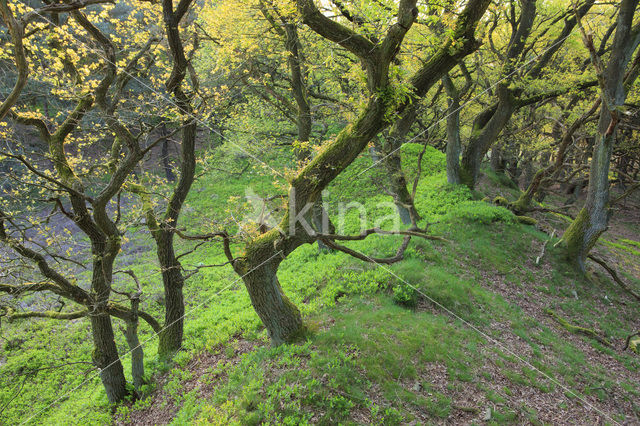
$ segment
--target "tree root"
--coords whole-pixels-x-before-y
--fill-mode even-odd
[[[516,217],[519,223],[527,225],[536,225],[538,221],[532,217],[520,215],[516,215]]]
[[[560,316],[551,309],[546,309],[545,312],[553,318],[557,322],[570,332],[576,334],[581,334],[594,339],[600,343],[608,347],[613,348],[614,346],[605,338],[599,335],[598,333],[591,329],[579,326],[576,326],[570,323],[565,319]]]
[[[637,293],[620,279],[616,271],[611,267],[602,259],[598,258],[591,254],[587,257],[602,266],[609,273],[616,283],[637,300],[640,301],[640,295]]]
[[[633,351],[637,353],[640,353],[640,347],[639,349],[640,344],[639,341],[640,339],[631,339],[636,336],[640,336],[640,331],[637,332],[630,335],[626,338],[625,345],[622,350],[624,351],[629,348]]]

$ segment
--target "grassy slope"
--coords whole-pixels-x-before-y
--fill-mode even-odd
[[[431,232],[452,242],[412,241],[406,260],[389,268],[366,264],[337,253],[320,253],[312,246],[301,247],[283,263],[279,276],[284,289],[302,310],[313,332],[304,344],[270,348],[242,286],[229,268],[204,269],[189,281],[185,348],[172,367],[155,363],[155,339],[145,346],[148,370],[156,373],[160,386],[149,386],[150,397],[118,409],[119,422],[172,421],[176,424],[207,423],[349,423],[459,422],[504,421],[582,422],[597,419],[599,409],[619,421],[639,415],[640,360],[634,355],[607,348],[590,338],[569,333],[544,312],[549,308],[573,323],[598,330],[617,344],[638,325],[638,307],[603,277],[595,284],[575,275],[560,259],[560,250],[549,247],[540,267],[533,262],[547,236],[531,227],[518,225],[508,211],[474,200],[465,188],[451,188],[444,183],[442,154],[430,150],[423,165],[425,177],[418,188],[417,207],[432,225]],[[244,185],[253,184],[255,192],[274,193],[273,184],[267,179],[256,181],[261,171],[250,171],[236,180],[215,171],[199,181],[182,222],[206,231],[209,220],[226,215],[227,196],[244,194]],[[109,416],[98,381],[94,379],[38,419],[51,423],[108,422]],[[327,198],[335,209],[339,203],[360,200],[372,208],[376,201],[389,201],[369,179],[380,180],[375,170],[353,179],[371,163],[363,157],[338,179]],[[38,387],[32,385],[8,411],[9,419],[24,418],[82,379],[71,366],[68,371],[36,376]],[[86,323],[72,325],[41,321],[30,327],[31,337],[44,330],[28,350],[10,351],[7,365],[14,368],[29,355],[50,366],[52,349],[61,354],[60,339],[50,340],[52,330],[87,339]],[[155,263],[151,252],[137,253],[134,267],[143,278],[148,296],[161,292],[159,278],[148,265]],[[393,254],[399,242],[397,238],[374,237],[352,246],[377,256]],[[213,244],[188,257],[187,265],[221,263],[220,249]],[[89,349],[68,345],[63,349],[86,361]],[[357,231],[357,211],[348,212],[346,231]],[[408,145],[404,153],[409,167],[418,147]],[[152,296],[145,302],[147,309],[158,310]],[[140,245],[149,245],[148,240],[138,236]],[[596,407],[587,409],[581,399]],[[630,253],[631,264],[640,262]],[[390,213],[379,208],[378,215]]]

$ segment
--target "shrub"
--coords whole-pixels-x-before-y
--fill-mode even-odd
[[[452,185],[447,183],[445,173],[441,173],[426,179],[420,184],[416,195],[415,204],[420,214],[431,220],[438,220],[441,216],[445,215],[455,206],[461,203],[472,199],[472,194],[468,187],[461,185]]]
[[[418,295],[415,289],[406,284],[402,283],[397,285],[393,289],[393,299],[396,304],[407,307],[412,308],[417,306],[418,299]]]

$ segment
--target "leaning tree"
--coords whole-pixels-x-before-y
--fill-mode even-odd
[[[133,206],[126,196],[135,180],[135,170],[164,137],[149,141],[148,134],[154,130],[143,123],[146,116],[157,118],[159,109],[167,109],[166,97],[172,95],[176,98],[169,104],[183,120],[182,127],[185,158],[194,159],[195,121],[189,110],[189,100],[181,85],[188,67],[180,41],[177,25],[191,2],[183,2],[176,8],[168,1],[163,10],[152,4],[129,5],[126,15],[112,21],[109,6],[99,6],[85,12],[77,9],[88,3],[71,4],[53,4],[26,13],[21,20],[28,30],[31,60],[47,65],[33,70],[34,78],[47,85],[59,114],[55,118],[42,115],[38,105],[26,100],[18,102],[10,112],[12,126],[3,133],[6,143],[1,154],[14,163],[11,172],[15,187],[3,199],[3,207],[0,211],[0,239],[14,264],[11,277],[23,284],[2,284],[0,290],[15,299],[27,297],[35,292],[60,296],[78,306],[78,310],[57,312],[31,310],[24,313],[6,305],[3,314],[12,319],[40,317],[60,319],[89,318],[94,345],[93,362],[98,369],[110,403],[122,400],[128,393],[111,317],[125,320],[125,335],[132,351],[134,383],[140,385],[143,372],[142,352],[137,336],[138,318],[144,319],[161,338],[160,352],[170,352],[181,346],[183,313],[182,281],[165,279],[165,289],[172,297],[163,328],[152,315],[140,309],[141,284],[131,270],[116,270]],[[163,267],[163,278],[176,272],[172,241],[177,217],[193,177],[194,161],[181,164],[187,171],[182,174],[167,208],[167,212],[154,231]],[[25,146],[14,136],[28,128],[36,129],[41,143]],[[133,83],[152,88],[155,98],[141,106],[139,91],[130,90]],[[133,278],[134,290],[123,289],[115,276],[121,273]],[[89,270],[90,282],[87,286],[78,275],[85,269]],[[167,86],[154,87],[166,72]],[[51,212],[43,212],[42,201],[52,204]],[[82,237],[89,243],[89,254],[83,250]],[[122,305],[116,298],[130,300],[131,306]],[[23,272],[30,263],[36,271]],[[156,23],[165,21],[164,32]],[[162,41],[165,31],[168,49]]]
[[[411,235],[420,233],[409,231],[396,231],[406,235],[398,255],[392,258],[375,259],[342,246],[335,241],[362,238],[379,230],[369,230],[359,236],[344,236],[314,231],[309,225],[308,219],[312,207],[324,189],[355,160],[379,132],[391,125],[397,115],[414,102],[418,101],[442,76],[456,65],[459,60],[476,49],[478,44],[474,37],[476,28],[490,2],[486,0],[473,0],[466,2],[450,32],[441,38],[441,46],[431,55],[423,58],[422,64],[412,77],[398,82],[393,76],[398,75],[395,60],[403,47],[403,41],[419,13],[415,0],[402,0],[393,19],[389,19],[388,29],[380,41],[374,41],[356,27],[344,24],[327,16],[310,0],[297,0],[296,5],[304,23],[321,36],[335,43],[359,59],[365,72],[368,95],[365,105],[354,120],[347,125],[334,139],[324,144],[317,155],[291,178],[283,218],[278,226],[246,242],[242,253],[235,257],[229,244],[225,244],[225,251],[237,274],[243,279],[253,306],[264,324],[273,343],[278,344],[296,339],[305,330],[299,310],[284,294],[277,278],[277,271],[281,262],[299,246],[321,240],[331,247],[365,259],[377,262],[390,262],[400,259]]]

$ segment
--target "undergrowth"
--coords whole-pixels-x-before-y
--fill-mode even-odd
[[[301,310],[313,333],[304,343],[270,348],[265,332],[240,281],[229,267],[201,269],[185,286],[186,316],[184,349],[171,365],[156,360],[156,341],[145,324],[140,327],[150,382],[142,399],[120,407],[115,418],[124,423],[161,401],[175,406],[173,424],[325,424],[348,423],[400,424],[412,421],[430,423],[449,418],[455,412],[478,418],[491,403],[491,422],[539,422],[533,401],[514,406],[515,394],[530,386],[543,395],[558,391],[553,376],[582,395],[592,395],[606,403],[614,391],[631,402],[640,396],[632,378],[640,369],[638,357],[613,351],[585,338],[588,345],[612,357],[629,371],[629,379],[616,382],[601,364],[593,364],[575,344],[563,337],[553,325],[531,316],[497,290],[500,283],[507,283],[524,297],[548,297],[548,307],[620,341],[636,319],[631,309],[602,311],[603,294],[618,307],[626,298],[607,278],[594,287],[563,263],[558,248],[548,248],[549,269],[544,271],[530,262],[547,236],[531,227],[520,225],[509,210],[478,200],[466,187],[446,184],[443,154],[429,147],[424,155],[415,204],[431,234],[443,237],[446,243],[414,238],[403,261],[389,267],[367,264],[336,252],[320,252],[314,244],[300,247],[282,263],[278,276],[284,291]],[[55,374],[29,373],[19,397],[1,413],[8,424],[35,414],[33,421],[56,424],[109,423],[110,411],[95,372],[81,373],[91,366],[73,364],[57,369]],[[89,325],[83,320],[61,323],[45,320],[4,325],[0,406],[14,395],[19,372],[71,361],[90,362]],[[281,192],[283,183],[268,177],[257,179],[263,171],[250,169],[235,179],[212,169],[196,184],[181,223],[193,226],[194,232],[205,231],[229,214],[229,197],[243,197],[250,182],[254,191],[266,195]],[[368,178],[353,178],[372,164],[364,154],[330,186],[326,201],[335,207],[341,202],[359,201],[366,206],[372,221],[389,214],[388,209],[376,208],[376,202],[389,201]],[[162,285],[152,250],[122,257],[140,276],[145,292],[142,308],[160,316]],[[363,241],[349,242],[349,246],[373,256],[393,256],[402,238],[374,235]],[[186,267],[224,262],[218,243],[210,243],[183,259]],[[495,343],[507,333],[517,336],[525,344],[532,369]],[[201,377],[194,377],[188,364],[200,353],[222,351],[224,356]],[[416,160],[423,146],[407,143],[402,150],[409,182],[417,175]],[[256,342],[258,348],[240,356],[223,350],[237,338]],[[480,394],[481,407],[463,407],[453,396],[469,388]],[[346,233],[360,232],[359,210],[348,210],[343,228]],[[639,245],[631,240],[622,242],[630,255]],[[184,383],[195,380],[201,385],[185,392]],[[117,341],[121,354],[127,351],[123,336]],[[567,400],[556,400],[556,409],[566,409]],[[152,383],[161,376],[165,378],[160,389]],[[136,235],[144,246],[150,239]],[[371,175],[382,178],[377,168]]]

